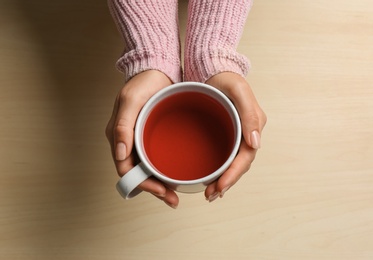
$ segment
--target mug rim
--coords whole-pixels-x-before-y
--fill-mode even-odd
[[[170,85],[162,89],[156,93],[148,100],[139,113],[135,127],[135,147],[140,160],[151,173],[154,176],[167,184],[176,185],[192,185],[202,183],[207,183],[219,177],[230,165],[236,156],[240,145],[242,132],[241,127],[241,123],[239,115],[232,101],[222,92],[216,88],[207,84],[198,82],[186,81],[188,82],[181,82]],[[188,86],[193,87],[189,92],[195,92],[195,88],[203,88],[213,92],[225,102],[224,107],[230,107],[228,112],[232,117],[233,122],[235,129],[235,142],[230,154],[226,161],[215,171],[201,178],[189,180],[180,180],[171,178],[158,171],[150,162],[143,146],[142,136],[143,132],[143,126],[153,107],[165,98],[177,93]],[[217,99],[214,95],[212,98]],[[199,92],[207,94],[202,91]]]

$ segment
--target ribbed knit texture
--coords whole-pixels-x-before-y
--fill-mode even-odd
[[[248,73],[249,67],[249,63],[248,59],[236,51],[243,29],[247,16],[252,4],[252,0],[190,0],[188,6],[188,17],[185,48],[184,64],[185,80],[204,82],[213,76],[221,72],[233,72],[244,76]]]
[[[152,69],[161,71],[166,75],[174,82],[180,82],[182,77],[180,59],[180,44],[178,22],[178,0],[108,0],[109,7],[112,15],[123,38],[125,43],[123,54],[116,63],[118,69],[126,75],[126,80],[128,80],[137,74],[144,71]]]

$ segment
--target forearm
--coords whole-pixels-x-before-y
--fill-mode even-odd
[[[178,22],[178,18],[177,0],[144,0],[140,1],[122,0],[108,0],[109,7],[113,18],[124,41],[125,47],[122,55],[117,62],[117,68],[125,74],[127,80],[141,72],[152,69],[161,71],[174,82],[181,82],[180,49]]]
[[[247,16],[252,4],[252,0],[232,0],[228,1],[224,0],[190,0],[188,7],[189,16],[187,26],[187,32],[185,54],[185,79],[188,80],[204,82],[211,77],[221,72],[234,72],[244,77],[247,73],[249,69],[249,63],[248,59],[236,51],[238,44],[240,40]]]

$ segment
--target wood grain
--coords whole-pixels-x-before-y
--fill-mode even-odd
[[[105,1],[34,1],[6,0],[0,2],[0,174],[0,259],[345,259],[373,259],[373,2],[366,0],[314,1],[294,0],[274,1],[266,0],[256,1],[247,22],[239,50],[251,59],[253,67],[247,78],[268,117],[268,123],[263,134],[263,145],[251,170],[222,199],[210,204],[204,200],[203,194],[182,195],[178,210],[171,209],[145,193],[130,201],[121,200],[114,187],[117,178],[103,130],[110,115],[115,96],[123,83],[122,75],[113,67],[122,50],[121,41],[107,9]],[[183,1],[179,5],[182,43],[184,38],[187,2]]]

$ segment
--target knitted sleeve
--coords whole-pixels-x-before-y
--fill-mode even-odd
[[[117,68],[126,75],[126,80],[128,80],[137,74],[144,71],[152,69],[159,70],[169,77],[174,82],[181,82],[180,45],[178,21],[178,4],[177,0],[108,0],[108,4],[113,18],[124,41],[125,47],[122,55],[116,63]]]
[[[252,0],[190,0],[188,6],[188,15],[187,30],[185,48],[185,57],[184,62],[185,80],[204,82],[213,76],[221,72],[234,72],[243,76],[247,74],[250,65],[248,59],[236,51],[244,26],[247,16],[252,4]]]

